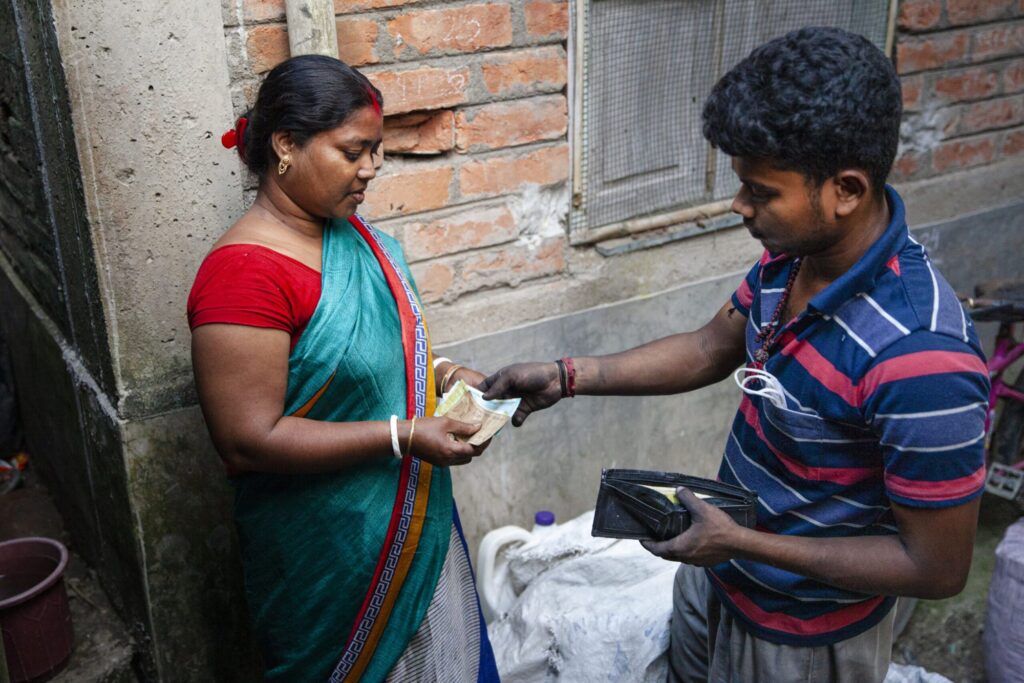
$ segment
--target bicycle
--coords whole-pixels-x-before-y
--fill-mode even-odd
[[[1024,341],[1015,336],[1016,323],[1024,321],[1024,281],[994,281],[976,285],[974,297],[960,297],[975,322],[999,322],[993,353],[987,363],[991,381],[991,387],[985,423],[985,454],[987,469],[985,488],[988,493],[1014,501],[1024,509],[1024,368],[1011,383],[1002,378],[1008,368],[1024,355]]]

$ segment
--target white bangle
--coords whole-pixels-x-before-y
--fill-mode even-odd
[[[433,359],[433,367],[435,371],[440,364],[445,362],[452,363],[451,359],[444,357],[437,357]]]
[[[394,456],[398,459],[402,459],[402,454],[400,449],[397,426],[398,416],[393,414],[390,418],[390,432],[392,448]]]

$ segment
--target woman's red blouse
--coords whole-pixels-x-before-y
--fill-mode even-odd
[[[187,302],[187,312],[190,329],[213,323],[225,323],[284,330],[290,334],[293,349],[312,316],[321,295],[321,274],[298,260],[262,246],[249,244],[233,244],[215,249],[206,257],[198,271]]]

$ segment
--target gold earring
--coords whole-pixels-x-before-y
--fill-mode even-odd
[[[290,165],[290,157],[286,155],[280,159],[277,171],[278,171],[278,175],[283,175],[288,169]]]

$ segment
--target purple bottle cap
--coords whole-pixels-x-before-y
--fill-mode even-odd
[[[535,524],[542,526],[548,526],[553,525],[555,521],[555,517],[554,512],[543,510],[535,513]]]

